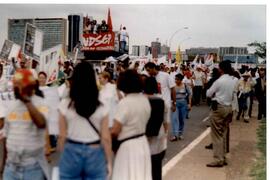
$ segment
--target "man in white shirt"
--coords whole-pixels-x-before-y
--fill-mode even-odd
[[[127,40],[128,37],[129,39],[129,36],[126,30],[126,27],[122,27],[124,28],[120,31],[120,52],[124,53],[125,51]]]
[[[233,95],[235,87],[233,80],[229,74],[232,69],[229,61],[222,61],[219,65],[219,70],[221,74],[220,78],[214,82],[212,86],[207,91],[207,97],[211,97],[213,101],[212,110],[213,110],[210,117],[211,125],[211,135],[213,144],[214,162],[207,164],[207,167],[222,167],[227,164],[225,156],[225,151],[227,131],[229,123],[229,117],[232,113],[232,109],[231,104],[232,106]]]
[[[154,63],[150,62],[145,65],[145,68],[149,75],[155,77],[157,81],[158,85],[158,89],[160,94],[162,95],[162,99],[163,99],[166,105],[167,109],[167,119],[171,119],[171,109],[173,113],[176,109],[176,101],[175,86],[176,86],[175,82],[171,81],[169,74],[164,72],[160,71],[157,70],[157,66]]]

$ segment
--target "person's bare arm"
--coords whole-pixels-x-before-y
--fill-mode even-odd
[[[63,151],[64,147],[65,139],[66,141],[67,130],[67,126],[65,118],[62,113],[59,112],[59,132],[58,143],[57,147],[58,151],[61,151],[59,152]]]
[[[103,145],[107,162],[108,179],[110,179],[110,178],[112,174],[112,148],[111,135],[109,130],[108,121],[108,116],[107,116],[102,120],[101,127],[101,144]]]

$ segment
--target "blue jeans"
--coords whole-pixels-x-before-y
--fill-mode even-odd
[[[107,175],[107,169],[105,155],[104,150],[102,146],[97,147],[93,147],[89,145],[75,144],[74,144],[67,142],[65,145],[64,150],[61,156],[59,165],[60,177],[61,180],[105,180]]]
[[[186,116],[188,107],[187,108],[187,103],[186,99],[182,99],[180,100],[176,100],[176,108],[178,112],[178,123],[179,121],[178,130],[179,134],[177,135],[183,135],[184,126],[185,122],[184,124]]]
[[[24,166],[18,166],[8,163],[5,166],[4,172],[3,175],[3,180],[45,180],[45,177],[42,169],[38,163],[32,165]]]
[[[120,52],[123,53],[125,52],[126,46],[126,41],[120,41]]]
[[[178,110],[176,107],[176,111],[171,113],[171,131],[173,136],[178,136],[179,134],[179,125],[178,114]]]

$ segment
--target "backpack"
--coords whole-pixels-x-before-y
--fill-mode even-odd
[[[146,126],[146,133],[145,133],[147,137],[158,136],[159,132],[159,131],[164,120],[164,109],[165,107],[164,100],[158,97],[150,97],[148,98],[151,106],[151,113],[150,117]]]

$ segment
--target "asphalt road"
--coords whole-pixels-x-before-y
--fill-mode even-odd
[[[207,129],[207,122],[203,122],[203,121],[209,114],[209,107],[204,104],[203,104],[199,106],[193,106],[189,114],[189,119],[186,119],[185,124],[184,135],[183,133],[184,139],[173,142],[168,141],[168,147],[166,153],[166,155],[163,161],[163,164],[165,164],[177,154],[186,147],[194,140],[203,132]]]

